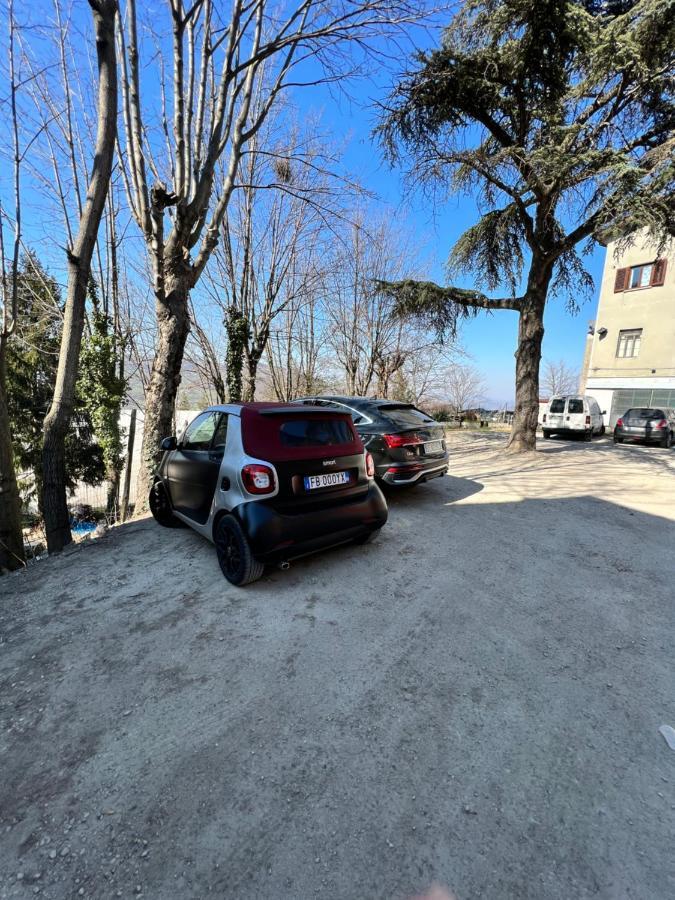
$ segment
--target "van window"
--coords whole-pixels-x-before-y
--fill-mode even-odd
[[[551,402],[550,409],[550,413],[563,413],[565,409],[565,399],[556,399]]]
[[[568,402],[568,414],[578,414],[584,412],[584,404],[583,400],[579,399],[570,399]]]
[[[292,418],[280,425],[280,440],[282,446],[291,447],[310,447],[340,445],[353,443],[354,438],[348,423],[343,419],[324,419],[326,420]]]

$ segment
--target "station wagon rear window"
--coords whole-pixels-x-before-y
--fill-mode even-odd
[[[282,446],[291,447],[325,447],[348,444],[353,441],[352,432],[347,422],[341,419],[329,419],[323,420],[294,418],[280,425],[280,439]]]
[[[568,400],[568,413],[572,414],[576,414],[583,413],[584,409],[583,400],[573,399]]]
[[[565,408],[565,399],[556,399],[551,402],[550,409],[550,413],[563,413]]]
[[[378,411],[389,420],[399,426],[404,427],[413,427],[431,423],[435,420],[420,410],[410,405],[396,405],[384,404],[378,407]]]

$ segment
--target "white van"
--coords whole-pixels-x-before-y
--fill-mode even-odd
[[[584,435],[586,441],[590,441],[594,434],[603,435],[605,431],[603,414],[596,400],[589,396],[555,396],[549,400],[547,411],[542,415],[542,428],[544,438],[549,439],[553,434]]]

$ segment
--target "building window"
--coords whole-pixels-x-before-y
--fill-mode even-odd
[[[620,330],[616,355],[619,358],[634,358],[639,355],[642,331],[642,329],[635,329],[631,330]]]
[[[650,286],[653,268],[653,264],[650,264],[632,267],[630,271],[630,289]]]
[[[614,288],[614,293],[628,290],[634,290],[648,287],[661,286],[665,283],[665,276],[667,264],[667,259],[659,259],[651,262],[629,267],[616,269]]]

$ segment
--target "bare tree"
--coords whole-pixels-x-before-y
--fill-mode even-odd
[[[9,102],[12,139],[14,208],[14,236],[11,260],[7,271],[4,242],[4,212],[0,206],[0,250],[2,319],[0,323],[0,572],[14,569],[23,564],[24,556],[20,511],[20,500],[14,464],[7,395],[7,344],[16,327],[18,311],[17,279],[21,238],[21,202],[20,179],[22,154],[19,144],[17,98],[18,86],[15,51],[15,25],[13,4],[10,0],[8,7]]]
[[[576,392],[579,379],[579,375],[577,371],[572,369],[562,358],[556,361],[545,360],[541,381],[543,390],[549,397],[555,395],[566,395]]]
[[[229,399],[251,401],[255,396],[258,367],[267,347],[271,332],[280,316],[290,307],[295,324],[300,324],[302,306],[312,302],[323,283],[327,253],[333,229],[340,223],[343,194],[351,192],[352,186],[328,171],[335,161],[328,156],[310,125],[301,131],[295,127],[277,136],[269,129],[262,130],[249,144],[241,162],[237,178],[240,184],[223,223],[223,242],[214,252],[212,269],[205,280],[214,305],[220,307],[226,328],[229,351],[228,370]],[[241,352],[232,352],[238,340]],[[273,129],[281,123],[269,119]]]
[[[468,365],[456,365],[448,369],[445,380],[445,394],[455,416],[460,418],[464,412],[480,405],[486,393],[486,387],[482,376],[476,368]]]
[[[382,397],[388,396],[392,380],[413,354],[429,346],[429,338],[420,329],[410,326],[392,314],[393,302],[375,287],[379,281],[400,279],[417,265],[415,255],[386,220],[365,225],[366,217],[362,212],[336,253],[327,282],[326,315],[330,325],[328,339],[344,373],[345,388],[348,394],[363,396],[374,390]]]
[[[64,442],[72,413],[81,341],[84,326],[87,291],[91,275],[91,265],[100,223],[107,197],[114,156],[117,112],[117,73],[115,53],[115,23],[117,15],[117,0],[89,0],[94,24],[99,75],[98,98],[98,125],[91,174],[75,240],[68,252],[68,284],[58,369],[52,404],[44,422],[43,467],[43,503],[48,551],[54,552],[62,549],[71,539],[66,497],[65,454]]]
[[[322,313],[318,296],[305,296],[291,303],[284,311],[270,337],[267,349],[267,358],[275,397],[281,401],[287,401],[303,395],[324,393],[329,384],[326,369],[321,367],[322,352],[326,347],[325,318]]]
[[[147,495],[160,438],[169,433],[189,325],[188,296],[201,277],[220,237],[246,145],[256,136],[298,64],[314,57],[334,78],[351,53],[397,26],[418,21],[422,13],[419,2],[400,0],[296,0],[287,7],[272,0],[234,0],[230,17],[222,19],[219,5],[210,0],[197,0],[186,9],[182,0],[170,0],[172,85],[163,76],[164,47],[155,48],[162,102],[160,133],[165,149],[162,154],[157,136],[150,136],[155,90],[146,109],[142,103],[140,77],[144,47],[139,37],[135,0],[128,0],[125,28],[118,31],[124,64],[122,70],[123,114],[126,138],[123,156],[131,209],[144,238],[153,268],[157,323],[156,349],[147,391],[141,468],[137,493],[140,508]],[[165,103],[171,93],[172,115],[168,114]],[[257,93],[265,99],[259,104],[252,103]],[[264,94],[257,89],[261,81],[265,83]]]

